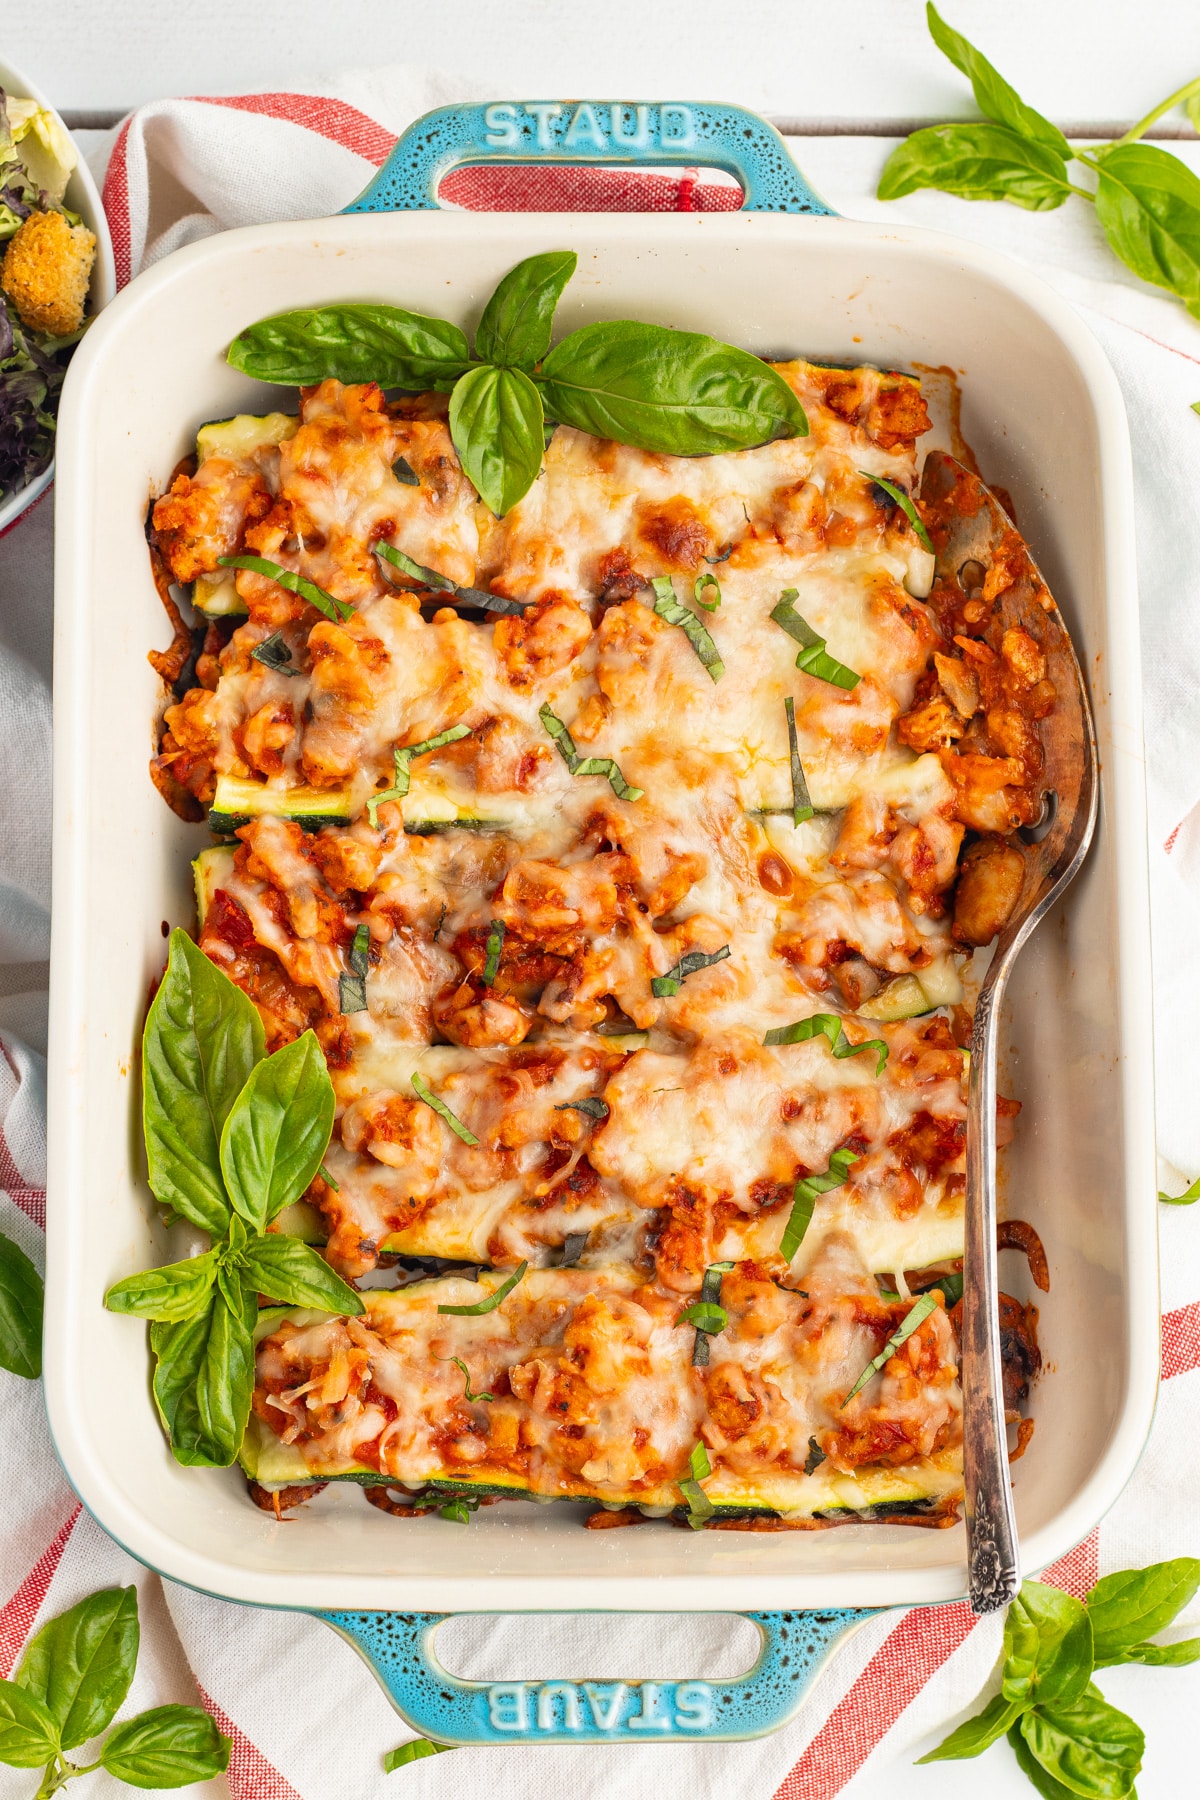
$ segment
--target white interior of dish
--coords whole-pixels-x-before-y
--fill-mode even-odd
[[[1024,1102],[1005,1176],[1008,1210],[1033,1222],[1047,1249],[1054,1287],[1040,1308],[1046,1373],[1034,1392],[1035,1436],[1014,1480],[1026,1569],[1061,1556],[1093,1526],[1130,1474],[1149,1425],[1156,1382],[1157,1318],[1145,852],[1130,470],[1124,416],[1112,372],[1070,310],[1014,265],[946,236],[829,221],[741,215],[644,217],[421,214],[279,225],[224,234],[170,257],[126,291],[87,336],[68,377],[60,440],[47,1392],[54,1437],[71,1479],[102,1525],[140,1558],[182,1581],[236,1598],[280,1605],[434,1609],[803,1607],[944,1599],[964,1592],[964,1532],[871,1527],[766,1535],[645,1528],[586,1534],[578,1507],[523,1505],[482,1510],[468,1529],[434,1519],[402,1524],[366,1505],[355,1489],[330,1489],[283,1528],[250,1505],[238,1472],[193,1472],[174,1465],[151,1408],[144,1328],[102,1310],[107,1284],[166,1255],[145,1185],[136,1118],[137,1040],[149,988],[163,965],[165,924],[192,921],[189,858],[207,835],[172,818],[146,775],[160,690],[145,653],[169,637],[142,538],[145,510],[204,420],[272,403],[268,391],[227,368],[222,352],[239,327],[270,312],[337,299],[385,299],[473,324],[496,279],[527,253],[572,245],[581,262],[557,316],[560,330],[604,317],[639,316],[720,335],[763,354],[950,366],[963,382],[963,428],[987,476],[1010,489],[1021,525],[1068,620],[1093,689],[1105,787],[1098,840],[1082,877],[1024,954],[1012,987],[1003,1088]],[[1017,1257],[1003,1258],[1003,1284],[1027,1297],[1029,1280]]]

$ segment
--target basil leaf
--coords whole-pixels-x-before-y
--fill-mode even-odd
[[[1070,160],[1072,151],[1061,131],[1024,102],[985,57],[963,36],[945,23],[930,0],[926,8],[928,27],[936,45],[971,82],[976,102],[987,118],[1045,146],[1064,162]]]
[[[711,1467],[705,1446],[701,1441],[691,1451],[689,1462],[692,1477],[677,1483],[688,1508],[687,1520],[693,1530],[700,1530],[715,1513],[715,1507],[699,1483],[711,1475]]]
[[[681,628],[699,659],[715,684],[725,672],[725,666],[706,627],[688,607],[677,600],[671,579],[665,576],[653,578],[651,584],[655,591],[654,613],[667,623]]]
[[[843,1185],[854,1162],[858,1160],[853,1152],[839,1148],[832,1153],[827,1171],[798,1179],[794,1189],[792,1209],[780,1243],[780,1255],[790,1264],[804,1238],[812,1218],[816,1199],[822,1194]]]
[[[415,1761],[450,1750],[454,1746],[440,1745],[426,1738],[417,1738],[408,1742],[385,1754],[384,1759],[384,1771],[390,1773]]]
[[[190,1259],[136,1274],[111,1285],[105,1296],[104,1306],[115,1313],[160,1321],[179,1321],[193,1317],[204,1308],[216,1276],[218,1254],[215,1249]]]
[[[786,1027],[773,1028],[764,1035],[763,1044],[769,1046],[794,1045],[823,1035],[827,1038],[833,1057],[843,1059],[871,1049],[877,1053],[876,1077],[881,1075],[889,1054],[888,1046],[882,1039],[868,1040],[854,1044],[845,1035],[843,1022],[839,1015],[817,1014]]]
[[[576,1264],[586,1247],[590,1233],[589,1231],[567,1233],[561,1248],[558,1263],[558,1267],[568,1267]]]
[[[224,1257],[218,1268],[216,1284],[219,1294],[234,1317],[238,1319],[248,1333],[253,1334],[258,1318],[258,1307],[255,1289],[244,1281],[241,1254]]]
[[[915,132],[890,154],[877,187],[877,198],[891,201],[923,188],[933,188],[971,200],[1007,200],[1028,210],[1052,210],[1062,205],[1072,191],[1057,153],[998,124],[943,124]]]
[[[1193,316],[1200,318],[1200,179],[1177,158],[1154,145],[1117,143],[1088,153],[1086,160],[1098,171],[1099,182],[1095,198],[1097,215],[1112,250],[1139,277],[1179,295]]]
[[[481,978],[482,985],[489,987],[494,984],[499,969],[506,928],[503,921],[493,920],[490,926],[486,947],[486,959]]]
[[[10,1238],[0,1232],[0,1366],[19,1376],[29,1379],[39,1378],[42,1368],[42,1333],[44,1290],[42,1278],[29,1258]]]
[[[587,1097],[580,1100],[556,1104],[553,1110],[575,1110],[596,1121],[604,1121],[609,1117],[610,1109],[606,1102],[596,1097]]]
[[[470,1372],[465,1362],[456,1355],[449,1358],[436,1358],[435,1360],[444,1361],[448,1360],[454,1363],[464,1378],[464,1397],[469,1403],[482,1402],[491,1402],[495,1401],[495,1395],[489,1392],[472,1393]]]
[[[926,1294],[917,1300],[897,1329],[888,1340],[883,1349],[867,1366],[841,1404],[842,1409],[860,1392],[877,1372],[881,1371],[894,1354],[932,1313],[938,1304],[933,1294]]]
[[[1193,1638],[1163,1646],[1150,1643],[1141,1643],[1129,1646],[1119,1660],[1126,1663],[1133,1663],[1149,1666],[1185,1666],[1200,1660],[1200,1638]]]
[[[980,1713],[963,1722],[932,1751],[916,1760],[918,1765],[944,1760],[968,1759],[979,1755],[1008,1731],[1022,1711],[1021,1705],[997,1694]]]
[[[795,667],[814,677],[851,692],[862,677],[826,652],[826,643],[796,611],[793,604],[799,590],[787,589],[782,593],[780,601],[768,616],[802,646]]]
[[[255,660],[264,666],[288,677],[297,677],[303,672],[291,666],[292,660],[291,652],[280,630],[276,630],[254,647],[250,652],[251,660]]]
[[[1200,1588],[1200,1560],[1180,1557],[1139,1570],[1120,1571],[1100,1579],[1088,1595],[1086,1602],[1094,1638],[1094,1666],[1100,1667],[1128,1660],[1145,1661],[1144,1656],[1130,1657],[1129,1649],[1146,1650],[1144,1641],[1166,1628]]]
[[[526,258],[503,277],[485,307],[475,334],[475,354],[486,363],[529,370],[544,356],[550,347],[553,319],[557,304],[578,263],[574,251],[550,251]]]
[[[153,1384],[154,1397],[165,1430],[174,1450],[174,1423],[181,1399],[197,1379],[212,1321],[212,1310],[218,1296],[211,1294],[208,1305],[202,1313],[181,1321],[151,1323],[150,1343],[156,1362]],[[177,1460],[188,1460],[176,1452]]]
[[[372,545],[372,553],[408,575],[413,580],[425,586],[451,594],[459,602],[504,615],[521,615],[532,602],[518,602],[485,590],[462,586],[434,570],[419,564],[388,543],[378,541]]]
[[[227,1467],[235,1460],[248,1420],[254,1381],[254,1360],[251,1334],[241,1314],[218,1291],[213,1297],[208,1313],[182,1326],[159,1327],[169,1332],[199,1327],[187,1344],[194,1372],[188,1384],[175,1398],[171,1435],[172,1451],[178,1461],[189,1466]]]
[[[942,1292],[945,1310],[949,1311],[962,1297],[963,1287],[963,1277],[961,1272],[939,1274],[931,1280],[926,1279],[919,1291],[926,1292],[936,1288]]]
[[[652,452],[692,456],[747,449],[783,436],[806,436],[809,428],[802,406],[780,374],[756,357],[706,336],[633,321],[591,323],[565,338],[545,357],[538,380],[548,412],[557,420],[593,435]]]
[[[390,306],[352,303],[298,310],[269,317],[245,329],[232,341],[226,356],[231,366],[266,382],[309,386],[331,377],[345,383],[377,382],[382,386],[423,390],[439,382],[454,380],[470,366],[469,347],[463,331],[451,323]]]
[[[394,460],[392,464],[392,472],[397,481],[403,485],[420,487],[420,479],[407,460],[402,456]]]
[[[264,1033],[259,1013],[247,996],[196,947],[185,931],[172,931],[168,967],[148,1015],[143,1040],[143,1118],[150,1186],[158,1201],[216,1237],[224,1234],[230,1211],[221,1176],[219,1139],[230,1109],[264,1051]]]
[[[597,775],[605,777],[618,797],[633,803],[643,797],[644,790],[631,785],[625,779],[617,763],[611,758],[580,758],[568,728],[553,712],[548,703],[539,708],[539,716],[545,728],[554,740],[572,775],[585,776]]]
[[[370,826],[378,830],[378,807],[385,802],[403,799],[409,793],[411,782],[411,763],[414,758],[470,736],[470,728],[461,725],[450,728],[434,737],[410,746],[394,748],[394,779],[392,787],[375,795],[367,801],[367,810]]]
[[[483,1316],[497,1309],[502,1302],[515,1288],[526,1273],[528,1266],[527,1261],[522,1261],[514,1272],[484,1300],[471,1305],[462,1306],[454,1305],[439,1305],[437,1310],[439,1314],[469,1317]]]
[[[1074,1705],[1050,1707],[1039,1704],[1023,1714],[1017,1727],[1034,1759],[1049,1775],[1073,1793],[1099,1800],[1122,1800],[1129,1792],[1142,1763],[1145,1741],[1143,1732],[1132,1719],[1109,1704],[1094,1685],[1089,1685]]]
[[[719,608],[722,602],[721,589],[716,577],[706,571],[695,578],[693,586],[693,599],[705,610],[713,612]],[[716,599],[709,601],[701,596],[710,586],[715,591]]]
[[[460,1140],[472,1147],[478,1146],[479,1139],[462,1123],[452,1111],[429,1087],[419,1073],[414,1072],[410,1078],[412,1087],[419,1097],[441,1117]]]
[[[786,696],[784,702],[789,744],[789,761],[793,802],[793,825],[797,827],[815,815],[799,753],[794,702],[792,696]]]
[[[130,1587],[96,1592],[42,1627],[28,1644],[14,1678],[23,1690],[44,1705],[58,1729],[61,1749],[77,1747],[107,1728],[125,1699],[134,1674],[139,1648],[137,1589]]]
[[[717,1304],[698,1302],[691,1305],[679,1314],[676,1321],[677,1325],[690,1324],[703,1334],[716,1335],[723,1332],[728,1322],[728,1316],[724,1308]]]
[[[354,1316],[363,1314],[364,1305],[357,1292],[335,1273],[316,1250],[297,1239],[273,1232],[250,1242],[242,1253],[241,1265],[244,1279],[258,1293],[275,1302]]]
[[[810,1436],[808,1452],[804,1466],[804,1473],[810,1477],[816,1470],[826,1459],[826,1454],[821,1448],[815,1436]]]
[[[216,558],[220,565],[255,572],[275,581],[281,587],[305,600],[333,622],[343,622],[353,616],[354,607],[336,598],[305,577],[266,558],[253,555],[227,555]]]
[[[344,1016],[368,1010],[364,978],[343,973],[339,977],[339,1011]]]
[[[222,1132],[220,1150],[221,1164],[232,1205],[259,1232],[286,1206],[298,1199],[314,1178],[330,1138],[335,1110],[334,1092],[320,1045],[311,1029],[256,1066],[230,1112]]]
[[[1160,1190],[1157,1195],[1160,1202],[1173,1205],[1190,1205],[1200,1199],[1200,1176],[1180,1196],[1171,1196]]]
[[[22,1768],[37,1768],[52,1762],[58,1753],[59,1739],[57,1725],[45,1705],[13,1681],[0,1680],[0,1763]]]
[[[885,478],[860,469],[859,473],[881,490],[901,508],[922,545],[929,553],[933,555],[933,545],[927,529],[922,520],[912,497],[896,484]]]
[[[1022,1735],[1019,1718],[1007,1731],[1007,1739],[1013,1749],[1018,1766],[1044,1800],[1079,1800],[1074,1791],[1052,1776],[1036,1761]]]
[[[1005,1624],[1001,1694],[1021,1706],[1048,1703],[1070,1706],[1082,1695],[1092,1672],[1093,1624],[1082,1602],[1047,1585],[1026,1580],[1009,1608]]]
[[[693,973],[729,958],[731,954],[730,946],[726,945],[712,954],[697,951],[687,952],[665,974],[652,978],[651,991],[656,998],[669,997],[677,994],[683,981]]]
[[[541,472],[544,450],[542,397],[530,377],[516,368],[484,367],[473,369],[456,384],[450,402],[449,419],[451,434],[462,468],[489,509],[500,518],[522,499]]]
[[[233,1740],[221,1734],[211,1716],[201,1708],[172,1704],[151,1709],[116,1727],[101,1749],[100,1762],[107,1772],[130,1785],[142,1788],[173,1788],[209,1779],[227,1769]]]

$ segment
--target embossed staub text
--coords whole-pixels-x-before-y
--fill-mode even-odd
[[[713,1724],[714,1698],[710,1684],[701,1681],[608,1683],[560,1681],[541,1683],[524,1681],[491,1683],[487,1689],[488,1719],[493,1730],[531,1735],[593,1732],[635,1737],[696,1734],[708,1731]]]
[[[698,143],[693,107],[682,103],[574,102],[496,102],[485,107],[486,144],[490,149],[553,152],[572,151],[577,157],[662,149],[676,152],[691,149]]]

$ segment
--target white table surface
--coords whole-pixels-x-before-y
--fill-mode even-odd
[[[863,0],[827,7],[791,0],[610,0],[589,9],[572,0],[440,0],[424,6],[393,0],[210,0],[192,9],[143,0],[36,0],[30,7],[6,8],[0,31],[5,56],[24,69],[64,110],[123,110],[157,96],[321,87],[332,69],[407,61],[489,80],[497,94],[723,98],[775,115],[803,135],[897,136],[913,121],[971,116],[962,81],[934,48],[925,28],[923,0]],[[1188,0],[945,0],[944,14],[985,50],[1025,97],[1066,127],[1120,129],[1200,70],[1200,5]],[[1127,1669],[1104,1672],[1103,1684],[1110,1701],[1129,1710],[1148,1734],[1146,1764],[1137,1787],[1142,1800],[1175,1800],[1197,1788],[1190,1722],[1200,1710],[1200,1667],[1176,1671]],[[885,1769],[876,1760],[843,1790],[847,1800],[871,1800],[878,1794],[958,1800],[965,1779],[975,1800],[1030,1800],[1033,1792],[1002,1744],[978,1761],[913,1770],[906,1758]],[[856,188],[887,146],[811,144],[802,159],[815,182],[837,204],[842,183]],[[1080,258],[1090,252],[1091,222],[1080,216]],[[513,1664],[519,1659],[520,1625],[514,1619],[508,1632]],[[1036,230],[1037,219],[1013,213],[1013,232]],[[1184,157],[1200,170],[1200,148],[1189,146]]]

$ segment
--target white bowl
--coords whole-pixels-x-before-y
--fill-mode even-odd
[[[1044,1567],[1087,1535],[1132,1474],[1152,1417],[1159,1359],[1146,844],[1131,463],[1123,405],[1113,372],[1077,315],[1030,272],[974,244],[908,227],[770,214],[562,215],[417,212],[274,224],[222,233],[164,259],[124,291],[88,334],[68,373],[63,403],[56,555],[54,909],[52,941],[46,1391],[51,1428],[69,1478],[102,1526],[140,1559],[186,1584],[234,1599],[283,1606],[437,1611],[617,1608],[656,1610],[886,1605],[954,1599],[965,1589],[964,1533],[869,1525],[793,1535],[580,1530],[577,1508],[521,1504],[480,1513],[468,1532],[440,1522],[401,1528],[351,1490],[330,1488],[283,1528],[251,1504],[237,1471],[193,1471],[174,1463],[152,1410],[145,1329],[103,1308],[108,1283],[165,1259],[167,1244],[146,1186],[137,1120],[138,1036],[170,922],[193,922],[189,859],[206,837],[168,812],[146,773],[161,690],[145,652],[170,637],[145,553],[144,512],[205,419],[277,403],[272,391],[229,368],[223,352],[240,327],[271,312],[358,297],[385,299],[472,325],[498,277],[528,254],[573,245],[581,266],[558,311],[561,331],[597,318],[642,317],[719,335],[757,351],[962,370],[964,430],[990,479],[1003,483],[1069,624],[1092,689],[1101,754],[1102,822],[1085,870],[1022,955],[1010,991],[1011,1029],[1003,1035],[1002,1085],[1025,1106],[1006,1165],[1010,1213],[1029,1219],[1045,1240],[1054,1287],[1038,1300],[1047,1373],[1034,1391],[1035,1436],[1014,1477],[1025,1569]],[[1005,1287],[1030,1292],[1015,1262],[1004,1267]]]
[[[71,175],[66,189],[65,204],[80,215],[97,240],[96,259],[91,280],[89,299],[90,312],[96,314],[114,297],[117,289],[112,243],[100,196],[91,173],[81,157]],[[24,487],[0,499],[0,535],[9,528],[44,492],[54,480],[55,462],[53,456],[46,468]],[[42,90],[11,64],[0,59],[0,85],[7,95],[32,99],[48,110],[55,112]]]

